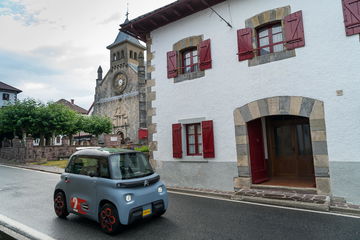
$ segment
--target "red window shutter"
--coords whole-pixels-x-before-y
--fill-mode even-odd
[[[209,121],[203,121],[202,124],[202,130],[203,148],[203,157],[206,158],[214,158],[215,156],[214,142],[213,125],[213,121],[211,120]]]
[[[171,51],[167,52],[167,72],[168,78],[172,78],[177,77],[178,73],[177,66],[177,52],[175,51]]]
[[[201,71],[212,68],[211,50],[210,38],[206,40],[202,41],[199,46],[200,54],[200,69]]]
[[[173,149],[173,157],[176,158],[182,158],[182,143],[181,124],[173,124],[172,127],[172,131]]]
[[[255,54],[254,53],[254,49],[252,43],[252,29],[250,28],[243,28],[245,29],[240,29],[237,31],[238,49],[238,55],[239,61],[242,61],[254,58]]]
[[[288,50],[291,50],[296,48],[303,47],[305,46],[305,42],[304,31],[303,22],[302,11],[298,11],[285,17],[284,20],[285,41],[285,45]]]
[[[343,8],[344,19],[346,34],[348,36],[354,35],[360,33],[360,0],[342,0]]]

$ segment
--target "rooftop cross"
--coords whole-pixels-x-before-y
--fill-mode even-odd
[[[130,20],[128,19],[129,13],[129,4],[127,1],[127,11],[125,15],[126,15],[126,19],[125,22],[128,22]]]

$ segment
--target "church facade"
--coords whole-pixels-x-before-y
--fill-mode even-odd
[[[92,114],[96,115],[109,117],[112,121],[113,125],[113,134],[117,134],[123,144],[127,143],[146,144],[147,129],[146,131],[146,104],[145,81],[144,52],[145,48],[138,40],[123,32],[119,32],[114,42],[106,48],[110,50],[110,68],[104,76],[101,66],[98,69],[98,77],[96,80],[96,87]]]

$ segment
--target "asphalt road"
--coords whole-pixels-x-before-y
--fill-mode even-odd
[[[76,240],[81,239],[91,240],[96,239],[223,239],[293,239],[335,239],[339,240],[346,239],[360,239],[360,219],[334,215],[254,205],[242,203],[218,200],[175,194],[169,194],[169,209],[163,217],[151,220],[130,226],[121,233],[113,237],[105,235],[98,227],[97,223],[75,215],[70,215],[67,220],[57,218],[53,210],[52,196],[54,187],[59,179],[59,175],[43,173],[29,170],[17,169],[0,166],[0,214],[4,215],[56,239]]]

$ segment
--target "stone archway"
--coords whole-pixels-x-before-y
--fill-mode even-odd
[[[234,189],[242,189],[251,188],[251,176],[248,139],[246,123],[252,120],[263,117],[275,115],[291,115],[305,117],[309,118],[313,153],[314,169],[317,193],[329,195],[330,191],[329,161],[328,156],[326,136],[326,131],[324,115],[324,102],[310,98],[298,96],[277,96],[254,101],[234,110],[234,116],[236,143],[238,173],[238,177],[234,178]]]
[[[124,133],[121,131],[119,130],[115,133],[120,136],[120,142],[121,144],[125,144],[125,140]]]

